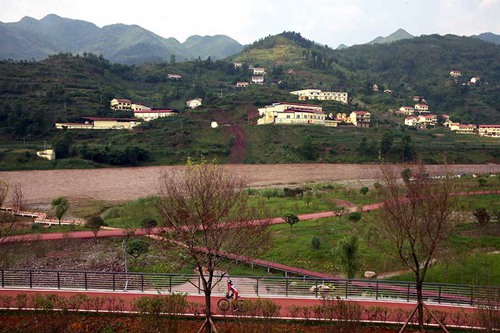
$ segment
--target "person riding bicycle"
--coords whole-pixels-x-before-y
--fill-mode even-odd
[[[238,292],[231,280],[232,279],[228,279],[227,284],[228,285],[227,298],[231,298],[234,296],[235,301],[237,298],[238,300]]]

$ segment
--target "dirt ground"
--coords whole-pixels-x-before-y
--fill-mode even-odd
[[[90,198],[112,202],[121,202],[157,194],[157,180],[162,173],[179,172],[184,166],[156,166],[154,167],[114,168],[92,169],[16,171],[0,172],[0,178],[8,181],[12,184],[17,183],[22,186],[27,204],[47,204],[54,198],[58,196],[66,196],[71,200]],[[232,173],[245,178],[249,186],[253,187],[276,186],[288,186],[311,182],[340,181],[349,181],[355,186],[371,185],[381,177],[381,166],[377,164],[289,164],[267,165],[249,165],[235,164],[223,166]],[[448,166],[451,172],[455,174],[487,174],[500,172],[500,165],[490,164],[486,165],[454,165]],[[443,173],[444,167],[437,165],[432,165],[427,167],[429,174],[436,174]],[[403,169],[410,166],[400,165],[395,168]]]

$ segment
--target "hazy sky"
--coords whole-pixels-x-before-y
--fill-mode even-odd
[[[16,22],[26,15],[40,20],[48,14],[56,14],[63,17],[91,22],[100,27],[115,23],[136,24],[165,38],[173,37],[182,42],[191,35],[210,35],[225,34],[243,44],[247,44],[269,35],[273,35],[286,31],[300,32],[303,37],[335,48],[342,43],[348,45],[367,43],[378,36],[387,36],[401,27],[414,36],[437,33],[443,35],[449,33],[468,36],[485,32],[500,34],[500,0],[211,0],[162,0],[124,0],[118,1],[94,0],[0,0],[0,22]]]

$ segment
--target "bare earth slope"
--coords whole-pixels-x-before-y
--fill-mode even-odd
[[[8,180],[10,184],[19,183],[23,188],[27,203],[32,204],[47,204],[55,197],[64,195],[70,198],[80,199],[89,198],[115,202],[131,200],[157,194],[157,179],[164,172],[172,172],[181,170],[184,166],[160,166],[154,167],[119,168],[63,170],[24,171],[0,172],[0,179]],[[340,181],[350,180],[355,182],[379,179],[381,172],[380,165],[374,164],[282,164],[278,165],[224,165],[230,172],[245,177],[250,187],[294,185],[309,182]],[[448,165],[449,170],[454,174],[473,174],[500,173],[500,165],[490,164],[486,165]],[[432,165],[427,167],[430,174],[440,173],[444,166]],[[401,170],[408,165],[398,165]]]

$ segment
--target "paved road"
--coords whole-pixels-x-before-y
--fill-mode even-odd
[[[83,293],[90,297],[98,297],[107,300],[105,304],[119,304],[123,300],[124,311],[137,311],[131,307],[133,300],[146,296],[156,296],[159,294],[154,294],[127,292],[108,292],[81,290],[82,291],[72,291],[33,289],[4,289],[0,288],[0,295],[14,297],[19,294],[25,294],[29,295],[38,294],[57,294],[58,296],[68,298],[80,293]],[[275,297],[267,297],[280,306],[278,317],[286,318],[293,317],[306,319],[316,317],[311,310],[308,318],[304,318],[303,311],[296,314],[292,313],[294,307],[310,307],[323,304],[324,300],[311,298]],[[347,302],[353,302],[365,308],[376,307],[393,310],[386,320],[404,322],[405,317],[396,318],[398,310],[402,310],[408,313],[414,309],[416,303],[385,300],[384,301],[362,300],[350,300]],[[449,313],[466,313],[470,315],[477,311],[478,308],[440,304],[429,304],[428,307],[432,310]],[[225,314],[216,308],[217,301],[223,297],[222,293],[221,295],[212,296],[212,310],[217,316]],[[191,294],[187,296],[189,302],[197,303],[203,305],[205,301],[204,296]],[[445,319],[445,324],[454,324],[451,315],[447,315]],[[368,320],[368,313],[363,311],[360,317],[364,320]],[[229,312],[225,315],[245,315],[242,313],[235,313]],[[242,296],[243,298],[251,301],[256,299]],[[100,309],[106,311],[106,305]],[[82,307],[86,306],[82,303]]]

